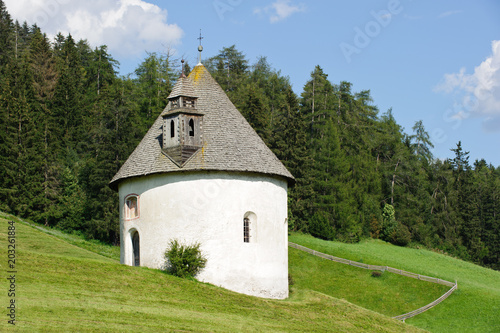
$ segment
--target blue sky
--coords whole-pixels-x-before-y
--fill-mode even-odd
[[[36,23],[50,36],[54,36],[58,31],[88,40],[92,46],[107,44],[110,52],[121,63],[120,74],[131,73],[144,58],[146,52],[172,52],[175,58],[185,57],[191,65],[197,63],[198,32],[202,29],[204,51],[203,58],[212,56],[225,46],[235,45],[253,63],[260,56],[266,56],[271,65],[289,77],[296,93],[300,94],[314,67],[320,65],[333,83],[348,81],[352,83],[354,91],[370,89],[375,104],[382,113],[392,107],[396,120],[410,133],[415,121],[422,120],[435,146],[433,153],[438,158],[454,157],[450,149],[460,140],[464,149],[470,152],[470,161],[481,158],[496,166],[500,166],[500,1],[492,0],[463,1],[459,0],[388,0],[381,1],[219,0],[160,1],[144,0],[4,0],[8,10],[15,19]]]

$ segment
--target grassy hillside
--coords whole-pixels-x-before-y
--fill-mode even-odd
[[[434,332],[500,332],[500,272],[429,251],[397,247],[378,240],[370,240],[356,244],[347,244],[318,240],[308,235],[294,234],[290,236],[290,241],[331,255],[375,265],[386,265],[425,275],[441,278],[450,281],[458,281],[458,289],[447,300],[430,310],[405,322]],[[385,272],[383,278],[390,282],[389,286],[385,281],[372,278],[369,271],[332,262],[290,249],[290,269],[298,287],[316,290],[335,297],[340,298],[369,309],[390,315],[400,314],[417,308],[434,298],[448,288],[442,286],[418,283],[422,281],[406,278]],[[394,294],[382,291],[385,288],[393,288]],[[399,305],[395,308],[392,301]]]
[[[361,307],[391,316],[407,312],[430,302],[446,291],[446,287],[387,273],[375,279],[369,271],[325,260],[290,248],[290,271],[295,282],[289,299],[284,301],[266,300],[238,294],[210,285],[176,278],[155,270],[123,266],[118,263],[119,253],[118,248],[85,241],[79,237],[48,229],[30,226],[19,221],[16,225],[17,258],[16,291],[18,332],[100,331],[163,331],[168,330],[203,331],[362,331],[407,332],[418,331],[413,325],[435,332],[500,332],[500,322],[497,318],[500,311],[500,273],[428,251],[395,247],[380,241],[367,241],[356,245],[322,241],[303,234],[292,234],[289,240],[325,253],[371,264],[382,264],[453,281],[458,280],[459,290],[437,307],[402,324]],[[7,216],[0,214],[0,248],[7,249]],[[2,278],[0,304],[9,304],[7,280]],[[0,327],[0,332],[11,329],[4,315]],[[0,261],[0,266],[5,276],[7,252],[3,250],[5,259]]]
[[[55,235],[66,239],[54,237],[19,221],[16,225],[17,262],[16,285],[17,322],[16,332],[88,332],[169,331],[173,330],[202,332],[207,331],[228,332],[251,331],[319,331],[355,332],[359,331],[402,332],[418,332],[416,328],[316,291],[295,287],[291,297],[286,301],[268,300],[238,294],[207,284],[175,278],[157,270],[124,266],[117,263],[115,250],[91,243],[72,245],[84,242],[77,238],[61,234]],[[2,272],[6,275],[7,220],[0,217],[0,245],[4,258],[0,263]],[[8,288],[6,279],[1,279],[0,290],[2,307],[10,302],[6,292]],[[11,331],[4,313],[0,326],[0,331]]]
[[[435,300],[445,293],[450,288],[445,286],[418,280],[387,272],[383,273],[381,277],[375,277],[371,276],[372,271],[334,262],[313,256],[305,252],[290,248],[289,256],[291,264],[289,269],[297,288],[315,290],[334,297],[348,300],[350,302],[392,317],[406,313],[421,307]]]

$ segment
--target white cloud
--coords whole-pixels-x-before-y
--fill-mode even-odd
[[[275,23],[283,20],[295,13],[304,12],[306,9],[305,5],[301,4],[297,5],[292,4],[290,0],[278,0],[273,3],[267,6],[262,8],[258,8],[254,9],[254,14],[260,14],[260,15],[264,14],[268,15],[271,23]]]
[[[465,71],[467,70],[463,66],[458,73],[444,74],[444,82],[435,87],[436,92],[442,91],[446,93],[450,93],[454,91],[454,90],[458,88],[463,89],[467,89],[469,83],[469,79],[470,75],[466,77]]]
[[[156,50],[162,45],[174,45],[180,42],[183,32],[179,26],[167,23],[167,11],[157,6],[142,0],[44,0],[4,0],[10,14],[21,22],[26,20],[30,25],[35,23],[50,36],[54,36],[59,32],[66,36],[69,32],[77,40],[86,38],[93,47],[106,44],[113,55],[134,57],[139,55],[146,50]]]
[[[473,74],[467,74],[465,68],[460,69],[459,73],[447,74],[444,75],[444,82],[435,87],[435,91],[441,91],[447,93],[453,93],[460,97],[462,107],[466,112],[470,112],[471,116],[480,117],[485,119],[484,128],[490,131],[495,130],[500,132],[500,40],[492,41],[492,54],[476,67]],[[496,127],[491,125],[496,123]]]

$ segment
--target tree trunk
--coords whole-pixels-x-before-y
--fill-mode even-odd
[[[396,172],[400,162],[399,158],[395,168],[392,180],[391,191],[391,205],[394,205],[394,188],[395,184]]]

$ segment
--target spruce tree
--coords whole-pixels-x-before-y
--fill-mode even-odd
[[[217,82],[226,93],[235,106],[239,109],[241,109],[242,105],[240,93],[242,88],[248,77],[249,71],[249,65],[243,53],[236,49],[235,44],[229,47],[225,47],[215,56],[210,58],[203,63]]]
[[[57,66],[59,77],[55,89],[53,104],[53,111],[54,117],[57,121],[57,137],[61,139],[62,144],[60,156],[68,156],[72,150],[78,151],[78,146],[84,142],[83,115],[87,113],[85,101],[83,87],[84,72],[76,46],[75,42],[70,34],[64,41],[57,58]]]
[[[178,75],[174,73],[172,60],[170,54],[165,55],[159,55],[156,53],[149,53],[147,57],[138,67],[135,71],[137,85],[139,89],[136,96],[140,105],[140,118],[142,131],[146,132],[152,124],[156,118],[166,105],[168,101],[167,97],[172,89]]]
[[[7,69],[7,65],[9,62],[13,52],[13,43],[14,35],[13,33],[14,29],[12,20],[10,15],[7,10],[4,1],[0,0],[0,79],[3,75],[1,74]]]
[[[430,136],[425,130],[422,120],[418,120],[415,124],[412,129],[414,132],[414,134],[410,136],[413,146],[415,153],[419,158],[423,158],[426,162],[430,162],[433,156],[431,150],[434,146],[430,140]]]
[[[60,139],[56,136],[57,131],[56,126],[57,122],[52,113],[52,103],[58,78],[55,63],[50,44],[46,36],[38,29],[36,28],[31,39],[30,50],[30,63],[33,76],[34,100],[32,104],[32,110],[35,111],[34,117],[36,126],[32,130],[37,132],[36,150],[41,158],[41,163],[39,170],[43,178],[41,185],[43,191],[37,199],[41,207],[37,220],[42,221],[47,225],[55,225],[60,215],[59,209],[61,208],[57,204],[60,193],[59,171],[57,151],[60,149]]]
[[[309,114],[304,115],[300,110],[297,97],[289,84],[285,91],[285,98],[277,107],[275,126],[272,128],[271,141],[272,149],[278,158],[280,159],[295,178],[295,183],[289,190],[289,226],[291,230],[298,230],[307,231],[307,222],[310,218],[312,214],[313,201],[311,200],[313,195],[312,183],[313,161],[308,148],[308,124]]]

